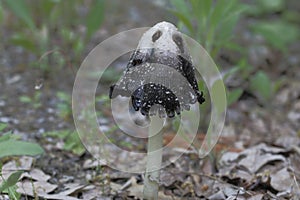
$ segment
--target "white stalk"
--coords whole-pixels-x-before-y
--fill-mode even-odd
[[[160,171],[162,162],[163,142],[163,128],[158,134],[158,129],[159,131],[162,126],[162,120],[157,116],[155,116],[151,118],[151,123],[149,129],[148,141],[147,158],[147,163],[144,184],[144,199],[150,200],[154,200],[158,199],[159,183],[160,175]]]

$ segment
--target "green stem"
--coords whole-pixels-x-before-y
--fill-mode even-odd
[[[158,132],[157,134],[158,127],[162,127],[162,120],[157,116],[155,116],[151,118],[151,124],[149,128],[149,133],[148,140],[147,163],[144,184],[144,199],[150,200],[154,200],[158,199],[159,184],[160,172],[162,161],[162,157],[163,135],[163,131]]]

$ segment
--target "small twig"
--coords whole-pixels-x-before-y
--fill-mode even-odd
[[[180,197],[183,198],[184,196],[184,190],[176,183],[173,185],[180,191],[181,195]]]
[[[45,53],[41,55],[38,61],[40,64],[41,62],[44,58],[45,57],[56,52],[58,52],[63,55],[64,58],[69,58],[65,52],[59,49],[55,49],[47,51]],[[67,62],[67,66],[71,69],[73,74],[76,75],[76,73],[73,67],[70,59],[66,59]]]
[[[125,184],[124,183],[120,189],[120,191],[123,191],[128,188],[133,184],[133,178],[131,177]]]
[[[241,190],[248,194],[250,194],[250,192],[246,191],[245,190],[243,187],[240,187],[227,182],[222,180],[217,177],[214,176],[201,173],[194,172],[180,171],[178,172],[190,175],[194,174],[195,175],[206,177],[210,179],[218,182],[223,184],[227,184],[231,186],[233,188],[239,191],[240,192]]]
[[[240,193],[240,191],[244,191],[244,188],[240,187],[236,195],[234,200],[238,200],[238,197]]]
[[[299,184],[298,185],[297,177],[295,176],[297,176],[295,171],[293,167],[291,166],[290,159],[289,161],[288,164],[289,162],[289,167],[292,172],[293,179],[295,183],[296,188],[297,187],[299,193],[300,189]]]

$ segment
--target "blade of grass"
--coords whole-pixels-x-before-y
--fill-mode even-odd
[[[32,17],[30,14],[29,8],[25,2],[24,0],[4,0],[4,1],[9,8],[13,11],[16,16],[24,22],[25,22],[28,27],[33,30],[35,30],[36,29],[33,18]]]
[[[5,180],[4,181],[0,186],[0,193],[9,188],[10,187],[14,186],[18,181],[23,172],[24,171],[18,171],[13,173],[7,178],[9,179]]]
[[[102,0],[95,0],[97,1],[92,3],[91,6],[90,10],[86,19],[87,27],[87,38],[90,38],[95,31],[99,28],[102,23],[104,19],[104,1]]]
[[[188,30],[191,34],[195,34],[193,33],[195,32],[192,24],[191,23],[190,19],[186,17],[186,16],[179,12],[172,10],[171,11],[176,17],[182,21],[184,25]]]

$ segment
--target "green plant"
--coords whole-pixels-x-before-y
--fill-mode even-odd
[[[299,23],[299,14],[296,14],[293,10],[287,9],[287,2],[283,0],[256,0],[254,5],[249,5],[249,9],[247,9],[247,15],[259,17],[263,17],[268,14],[279,13],[277,17],[268,18],[257,22],[251,25],[250,27],[253,32],[262,36],[266,41],[270,45],[274,48],[279,50],[284,53],[287,53],[288,48],[289,44],[290,44],[299,39],[300,39],[300,30],[298,25]],[[283,38],[282,33],[285,33]]]
[[[59,102],[57,104],[57,108],[59,112],[59,116],[65,119],[69,119],[72,115],[71,97],[70,95],[64,92],[60,91],[56,93],[57,98],[58,96]]]
[[[262,71],[258,71],[255,75],[251,77],[250,82],[250,89],[253,94],[257,96],[260,101],[265,105],[269,104],[270,100],[274,93],[274,87],[271,81],[267,75]]]
[[[2,4],[12,12],[19,20],[15,23],[15,27],[19,29],[19,31],[13,34],[10,40],[11,43],[22,47],[26,50],[31,52],[41,59],[35,62],[33,66],[39,66],[45,73],[51,71],[51,66],[58,65],[63,66],[71,58],[67,59],[68,55],[64,52],[72,52],[71,56],[72,60],[79,61],[80,57],[83,52],[83,48],[93,34],[100,26],[104,18],[104,0],[98,0],[88,3],[82,0],[71,3],[61,0],[46,0],[40,1],[36,0],[31,1],[17,0],[12,1],[8,0],[3,0],[0,7],[1,8]],[[79,31],[74,30],[74,27],[77,28],[79,24],[84,24],[86,28],[85,34],[79,34]],[[89,8],[87,14],[82,16],[78,9],[85,6]]]
[[[252,26],[251,27],[254,32],[260,35],[262,35],[269,44],[276,49],[278,49],[285,53],[287,52],[288,45],[300,38],[300,30],[297,25],[283,20],[277,20],[272,22],[268,21],[263,21],[259,22]],[[284,33],[284,37],[283,38],[282,33]]]
[[[11,156],[21,156],[23,155],[34,156],[42,154],[44,152],[40,145],[30,142],[20,141],[18,136],[14,135],[13,135],[11,131],[9,131],[0,136],[0,159],[4,157]],[[0,132],[7,126],[3,125],[2,125]]]
[[[7,180],[2,176],[1,167],[0,168],[0,177],[1,177],[3,181],[1,185],[0,186],[0,193],[6,193],[8,194],[10,199],[15,200],[19,200],[21,198],[21,194],[17,192],[17,188],[16,184],[18,181],[23,172],[21,171],[17,171],[11,174],[7,179]]]
[[[238,1],[236,0],[220,0],[216,1],[210,0],[190,0],[186,1],[178,0],[171,1],[175,9],[170,11],[179,19],[178,27],[182,30],[186,30],[190,36],[194,38],[201,43],[204,47],[210,54],[214,59],[222,47],[229,47],[233,48],[234,46],[231,40],[233,35],[233,31],[240,16],[241,16],[242,12],[246,10],[246,6]]]
[[[178,26],[181,30],[185,31],[203,45],[213,58],[216,58],[219,52],[222,48],[226,48],[236,50],[236,49],[241,50],[240,46],[232,41],[233,32],[238,20],[247,9],[247,6],[236,0],[220,0],[216,1],[210,0],[187,0],[189,1],[174,0],[172,3],[175,9],[171,11],[179,20]],[[229,105],[235,102],[242,94],[242,89],[239,88],[232,91],[227,91],[227,101]],[[199,82],[199,88],[204,91],[206,97],[209,94],[203,83]],[[210,110],[207,102],[201,109],[202,112],[206,113]],[[237,67],[229,73],[232,74],[237,71]]]
[[[229,71],[227,71],[223,77],[223,78],[225,81],[229,79],[228,78],[232,76],[236,76],[238,74],[240,79],[246,81],[250,77],[254,70],[254,67],[248,64],[248,63],[245,57],[242,57],[237,63],[237,64],[232,66]],[[241,87],[227,89],[226,91],[227,97],[227,105],[229,106],[233,104],[238,101],[238,100],[242,95],[244,91],[244,87],[243,86],[239,86]]]
[[[69,151],[77,155],[82,155],[85,151],[85,149],[81,142],[81,141],[76,131],[66,130],[59,130],[61,131],[56,131],[48,132],[44,133],[44,136],[47,137],[52,137],[62,139],[64,142],[64,150]]]
[[[3,19],[3,8],[0,2],[0,25],[2,23]]]
[[[0,136],[0,159],[5,157],[16,156],[20,156],[25,155],[30,156],[34,156],[42,154],[44,152],[42,148],[42,147],[37,144],[18,140],[19,138],[16,136],[12,135],[12,131],[9,131]],[[0,177],[1,177],[3,181],[1,185],[0,186],[0,193],[6,193],[9,195],[10,199],[16,200],[20,199],[21,195],[16,191],[17,189],[16,183],[17,183],[19,179],[23,172],[21,171],[17,171],[13,173],[6,179],[2,176],[2,165],[0,161]],[[0,122],[0,132],[3,132],[7,125],[5,124],[1,124]]]
[[[31,97],[32,96],[23,95],[19,97],[19,101],[22,103],[28,104],[32,105],[34,109],[40,108],[42,106],[41,99],[41,92],[39,91],[35,91],[34,95]]]
[[[251,31],[264,37],[267,42],[274,48],[286,53],[288,48],[288,45],[300,38],[300,30],[298,26],[295,22],[299,23],[299,16],[291,11],[284,9],[287,3],[283,0],[256,0],[254,4],[243,4],[236,0],[220,0],[216,1],[210,0],[189,0],[185,1],[175,0],[172,3],[175,9],[171,11],[179,20],[178,26],[181,30],[186,32],[191,36],[201,43],[214,59],[216,58],[220,49],[224,48],[240,52],[241,57],[223,77],[225,81],[228,77],[237,75],[246,82],[249,81],[249,84],[241,84],[240,87],[227,89],[227,101],[229,106],[240,98],[245,89],[253,93],[263,105],[267,105],[266,103],[275,93],[280,85],[281,80],[277,81],[273,83],[265,72],[259,71],[248,63],[246,51],[245,49],[232,41],[233,32],[238,20],[242,16],[253,15],[257,16],[261,15],[265,15],[276,12],[281,12],[283,17],[275,19],[263,20],[249,26]],[[200,110],[205,113],[210,109],[206,103]],[[199,83],[199,88],[207,92],[205,96],[209,95],[203,83]],[[287,33],[282,38],[282,32]]]
[[[247,13],[253,15],[257,16],[264,15],[270,13],[278,12],[284,10],[285,4],[285,0],[256,0],[252,2],[254,3],[249,5],[249,10],[248,8]]]
[[[243,93],[243,89],[239,88],[234,88],[236,89],[229,90],[228,89],[226,94],[227,96],[227,102],[228,106],[232,105],[233,103],[237,102],[237,100],[241,97]]]

